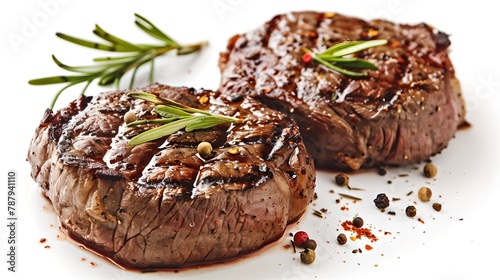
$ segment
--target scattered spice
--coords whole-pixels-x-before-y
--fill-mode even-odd
[[[301,262],[305,264],[310,264],[314,262],[315,260],[315,251],[313,250],[306,249],[300,253]]]
[[[440,210],[441,212],[442,206],[440,203],[434,203],[433,202],[432,207],[434,210],[439,212]]]
[[[437,167],[431,162],[430,162],[425,165],[423,170],[424,174],[427,178],[432,178],[436,176],[437,174]]]
[[[321,212],[317,210],[313,210],[313,215],[318,217],[323,218],[323,216]]]
[[[355,217],[353,220],[353,226],[357,228],[362,228],[362,227],[364,223],[363,219],[360,217]]]
[[[46,242],[48,240],[45,238],[40,238],[39,242],[42,244]]]
[[[395,215],[397,214],[393,211],[388,211],[387,214],[390,215]]]
[[[389,204],[389,200],[385,193],[379,193],[376,198],[373,200],[375,204],[378,209],[384,209],[388,207],[390,203]]]
[[[345,234],[344,233],[340,233],[337,237],[337,241],[339,245],[343,245],[347,243],[347,238]]]
[[[47,245],[43,247],[46,249],[50,249],[50,247],[51,246]]]
[[[309,238],[308,234],[306,232],[302,231],[298,231],[294,236],[293,239],[294,242],[296,247],[302,248],[304,244]]]
[[[371,250],[374,248],[368,244],[366,244],[365,247],[366,250]]]
[[[366,228],[357,228],[353,226],[353,222],[348,220],[346,220],[341,224],[344,230],[353,232],[356,236],[356,238],[361,239],[361,237],[365,237],[369,239],[372,243],[378,240],[378,238],[372,233],[370,229]]]
[[[416,208],[414,207],[416,206],[411,205],[407,207],[405,211],[407,216],[410,217],[415,217],[417,212]]]
[[[345,173],[341,173],[335,176],[335,180],[336,184],[342,187],[345,186],[347,186],[349,182],[349,178]]]
[[[409,195],[413,194],[413,191],[411,191],[407,193],[407,196],[411,196]]]
[[[349,194],[339,193],[340,196],[351,199],[356,200],[362,200],[361,198],[350,195]]]
[[[417,218],[419,219],[417,220],[423,224],[425,224],[425,223],[421,218]]]
[[[317,247],[317,243],[316,241],[312,239],[308,239],[304,244],[303,247],[310,250],[315,250]]]
[[[228,151],[230,154],[234,155],[238,155],[239,153],[239,149],[235,147],[231,147],[233,148],[229,148]]]
[[[129,111],[125,113],[124,118],[124,122],[127,124],[131,123],[137,120],[137,118],[136,114],[132,111]]]
[[[213,147],[212,146],[209,142],[203,141],[198,144],[197,149],[198,154],[203,158],[207,158],[211,156],[213,151]]]
[[[302,57],[302,61],[307,64],[311,63],[313,59],[312,55],[308,53],[304,53],[304,55]]]
[[[432,195],[432,190],[430,188],[426,187],[423,187],[419,189],[418,194],[418,198],[423,202],[427,202],[431,199]]]
[[[378,174],[382,176],[386,175],[387,173],[386,169],[385,169],[382,167],[378,167],[377,170]]]

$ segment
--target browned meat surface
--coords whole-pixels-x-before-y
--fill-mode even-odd
[[[195,107],[245,119],[242,124],[222,125],[209,129],[190,132],[181,131],[162,139],[132,147],[128,145],[129,139],[146,128],[126,127],[123,120],[124,114],[131,109],[141,119],[154,117],[152,111],[153,105],[139,100],[132,100],[121,91],[104,93],[93,97],[83,97],[58,112],[47,111],[33,138],[29,149],[28,160],[32,167],[32,176],[52,203],[63,228],[76,240],[108,257],[122,266],[142,269],[175,268],[223,261],[254,251],[280,238],[288,224],[297,220],[311,201],[315,185],[315,173],[313,161],[306,151],[297,126],[282,114],[266,107],[250,97],[241,99],[237,102],[222,102],[216,92],[172,87],[157,84],[141,89]],[[203,140],[213,144],[215,155],[206,161],[197,155],[196,147]]]
[[[380,165],[398,165],[423,161],[444,149],[454,136],[458,126],[464,122],[465,110],[459,83],[448,55],[450,43],[448,36],[426,24],[408,25],[379,20],[367,21],[338,14],[327,14],[311,12],[299,12],[279,15],[255,30],[234,36],[229,42],[227,51],[221,55],[220,62],[222,77],[220,92],[229,100],[238,100],[244,96],[252,96],[271,107],[287,114],[296,121],[300,128],[307,148],[319,166],[328,168],[353,170]],[[378,70],[368,70],[368,78],[354,79],[331,71],[317,63],[305,64],[301,59],[302,54],[301,47],[306,47],[318,53],[337,43],[348,40],[367,40],[372,39],[388,39],[388,44],[355,54],[378,65]]]

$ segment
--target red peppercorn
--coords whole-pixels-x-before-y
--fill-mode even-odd
[[[309,237],[307,233],[303,231],[298,231],[294,236],[294,243],[296,247],[302,248],[303,247],[305,242],[309,239]]]
[[[312,54],[307,53],[304,53],[303,57],[302,55],[302,61],[307,64],[311,63],[313,59],[314,58],[310,55]]]

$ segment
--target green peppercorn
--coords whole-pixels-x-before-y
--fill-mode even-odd
[[[213,151],[212,145],[208,142],[204,142],[206,141],[199,143],[197,147],[197,151],[202,158],[207,158],[211,156]]]
[[[360,217],[355,217],[353,220],[353,226],[357,228],[361,228],[363,226],[364,222],[362,218]]]
[[[437,172],[437,167],[432,163],[427,163],[424,167],[423,171],[425,176],[429,178],[432,178],[436,176]]]
[[[343,186],[347,186],[349,182],[349,178],[346,173],[343,173],[336,175],[335,180],[336,184],[343,187]]]
[[[316,241],[312,239],[308,239],[303,245],[303,246],[305,249],[314,250],[316,249],[317,245]]]
[[[127,125],[128,124],[137,120],[137,117],[135,113],[131,111],[129,111],[125,113],[124,117],[124,121]]]
[[[405,211],[407,216],[410,217],[415,217],[417,212],[417,211],[415,207],[411,205],[407,207]]]
[[[315,260],[315,251],[313,250],[306,249],[300,253],[300,256],[302,263],[306,264],[310,264],[314,262]]]

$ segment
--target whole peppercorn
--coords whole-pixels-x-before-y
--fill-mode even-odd
[[[407,207],[405,211],[407,216],[410,217],[415,217],[417,212],[417,211],[415,207],[411,205]]]
[[[360,217],[355,217],[353,220],[353,226],[357,228],[361,228],[363,226],[364,222],[362,218]]]
[[[419,189],[418,194],[418,198],[423,202],[428,202],[431,198],[432,194],[432,190],[427,187],[423,187]]]
[[[344,233],[340,233],[337,237],[337,240],[338,244],[343,245],[347,243],[347,238],[345,234]]]
[[[441,212],[442,206],[440,203],[434,203],[433,202],[432,207],[434,210],[439,212],[440,210]]]
[[[313,59],[312,55],[308,53],[304,53],[302,57],[302,61],[307,64],[311,63]]]
[[[208,142],[203,141],[205,142],[200,142],[197,147],[197,151],[202,158],[207,158],[211,156],[213,151],[212,145]]]
[[[315,260],[315,251],[313,250],[306,249],[300,253],[300,256],[302,263],[306,264],[310,264],[314,262]]]
[[[349,178],[346,173],[343,173],[336,175],[335,180],[336,184],[343,187],[343,186],[347,186],[349,182]]]
[[[300,247],[298,248],[303,248],[305,243],[309,238],[308,234],[306,232],[302,231],[298,231],[294,236],[293,238],[295,246]]]
[[[317,244],[315,240],[311,239],[308,239],[303,245],[303,246],[305,249],[314,250],[317,248]]]
[[[436,176],[437,172],[437,167],[432,163],[427,163],[424,167],[423,171],[425,176],[429,178]]]
[[[129,111],[125,113],[124,117],[124,121],[127,125],[128,124],[137,120],[137,117],[135,113],[131,111]]]
[[[385,193],[380,193],[382,194],[378,194],[374,201],[375,204],[378,209],[384,209],[388,207],[390,203],[388,198]]]

